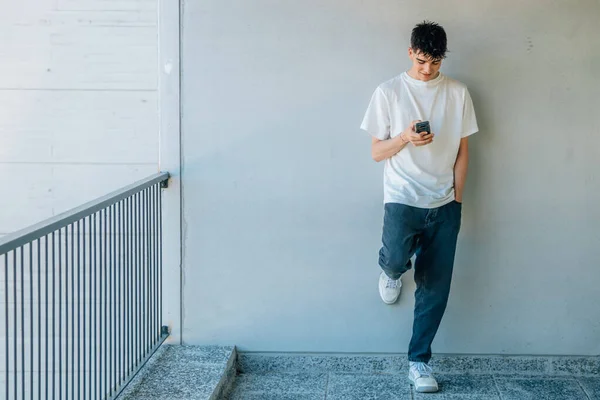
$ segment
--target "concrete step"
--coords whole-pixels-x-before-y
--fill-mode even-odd
[[[121,394],[118,399],[129,400],[173,399],[212,400],[221,399],[224,392],[228,390],[236,373],[236,350],[234,346],[193,346],[163,345],[150,359],[138,374]]]

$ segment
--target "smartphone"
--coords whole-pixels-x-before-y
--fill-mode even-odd
[[[415,125],[415,131],[416,133],[420,133],[425,132],[429,134],[430,132],[430,128],[429,121],[420,121],[422,122],[417,122]]]

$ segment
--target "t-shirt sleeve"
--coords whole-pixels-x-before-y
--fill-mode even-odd
[[[463,138],[471,135],[475,133],[479,130],[474,109],[471,97],[470,98],[469,90],[465,89],[464,103],[463,108],[462,130],[461,137]]]
[[[373,94],[361,125],[361,129],[368,132],[372,136],[380,140],[387,140],[390,136],[390,117],[388,100],[383,91],[379,86]]]

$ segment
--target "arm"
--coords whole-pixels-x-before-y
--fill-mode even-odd
[[[468,139],[466,137],[461,139],[457,157],[454,167],[454,182],[455,198],[457,202],[462,203],[462,199],[464,187],[466,181],[468,166]]]
[[[405,147],[409,143],[403,140],[402,135],[399,135],[393,138],[385,140],[380,140],[376,138],[372,137],[372,157],[377,163],[393,156]]]
[[[432,142],[434,135],[433,133],[428,134],[424,133],[415,133],[414,128],[415,123],[420,121],[416,120],[417,121],[412,121],[409,127],[399,135],[398,135],[393,138],[384,140],[380,140],[374,137],[372,139],[372,157],[377,163],[395,155],[409,143],[411,143],[416,146],[422,146]]]

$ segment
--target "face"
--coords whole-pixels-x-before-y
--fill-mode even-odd
[[[416,52],[411,48],[409,48],[409,56],[412,61],[412,67],[409,72],[409,75],[414,78],[423,81],[428,81],[433,79],[437,77],[439,70],[441,66],[442,60],[433,60],[420,52]]]

